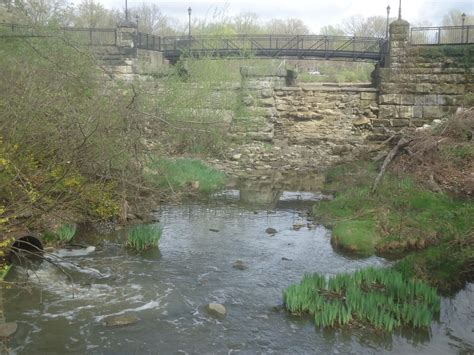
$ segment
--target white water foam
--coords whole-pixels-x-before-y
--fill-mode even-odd
[[[119,312],[108,314],[94,317],[96,321],[99,322],[106,318],[105,317],[122,315],[129,312],[137,312],[150,309],[154,309],[159,308],[160,304],[160,302],[155,300],[156,301],[151,301],[145,304],[135,308],[130,308],[123,310]]]

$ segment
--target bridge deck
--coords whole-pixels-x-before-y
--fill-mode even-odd
[[[343,36],[305,35],[239,35],[217,36],[168,36],[162,37],[138,32],[134,38],[135,46],[138,48],[163,52],[165,57],[171,61],[176,61],[183,53],[197,57],[221,57],[225,56],[246,57],[250,56],[275,58],[276,57],[315,58],[380,61],[386,48],[386,40],[379,38]],[[101,46],[119,46],[120,34],[118,28],[86,28],[66,27],[56,30],[21,25],[0,23],[0,37],[46,37],[63,36],[80,45]]]
[[[184,52],[196,57],[206,56],[211,57],[235,56],[240,57],[245,56],[268,57],[272,58],[277,57],[312,58],[361,60],[380,61],[384,52],[385,40],[378,38],[339,36],[299,35],[294,36],[280,35],[237,35],[233,36],[198,36],[164,37],[160,39],[160,49],[166,58],[172,61],[177,60]],[[138,48],[150,49],[150,40],[142,41],[147,38],[139,35]]]

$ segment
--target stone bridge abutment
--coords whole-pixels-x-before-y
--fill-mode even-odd
[[[387,52],[381,63],[377,64],[373,74],[373,84],[298,84],[292,71],[280,70],[265,74],[256,72],[250,68],[243,68],[242,73],[242,96],[245,104],[249,107],[253,121],[261,124],[247,126],[246,138],[270,142],[276,139],[298,144],[320,144],[332,137],[334,145],[333,149],[337,151],[354,149],[363,141],[374,141],[387,139],[390,133],[406,127],[419,127],[430,123],[434,120],[450,116],[461,106],[468,97],[474,95],[474,44],[440,45],[410,45],[410,24],[403,20],[397,20],[390,25],[390,36]],[[244,132],[237,126],[236,132],[230,134],[235,138],[243,138]]]

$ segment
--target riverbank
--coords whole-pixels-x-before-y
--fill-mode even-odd
[[[425,280],[443,292],[453,292],[463,287],[465,283],[474,280],[474,223],[472,219],[474,212],[474,204],[472,200],[473,163],[474,153],[472,138],[474,127],[474,114],[471,110],[431,129],[416,132],[405,154],[400,155],[394,162],[376,191],[372,192],[374,180],[378,172],[378,164],[368,161],[361,161],[332,168],[327,172],[325,188],[336,192],[335,199],[329,202],[321,202],[315,205],[312,212],[315,218],[333,229],[332,241],[333,247],[361,256],[376,254],[402,260],[394,267],[406,276]]]
[[[315,323],[307,317],[294,317],[282,309],[282,290],[299,281],[303,274],[317,272],[331,277],[369,267],[387,267],[390,263],[376,256],[362,259],[350,258],[333,249],[330,243],[330,231],[308,219],[297,197],[288,202],[282,198],[275,208],[243,207],[234,201],[196,202],[160,205],[153,215],[164,227],[159,249],[138,253],[123,248],[127,230],[113,232],[106,236],[98,235],[92,230],[78,230],[78,242],[89,243],[95,239],[101,241],[101,246],[91,253],[57,253],[64,258],[56,261],[74,278],[72,283],[60,270],[47,263],[36,265],[28,289],[22,289],[20,284],[4,291],[5,320],[18,322],[18,330],[7,345],[18,354],[36,353],[38,349],[50,353],[86,353],[99,349],[110,352],[173,353],[181,352],[220,353],[236,352],[259,353],[317,352],[364,353],[376,352],[433,353],[455,354],[461,349],[472,350],[471,331],[468,327],[472,306],[472,287],[461,292],[454,299],[442,298],[440,318],[425,329],[401,328],[388,335],[367,327],[315,330]],[[224,319],[215,319],[202,308],[210,303],[221,303],[228,313]],[[107,327],[107,319],[114,316],[131,316],[137,322],[121,327]],[[25,271],[19,266],[12,270],[9,281],[26,279]],[[270,235],[265,232],[272,227],[277,233]],[[183,340],[176,343],[177,335]]]

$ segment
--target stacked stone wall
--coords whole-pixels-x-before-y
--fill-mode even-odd
[[[432,46],[410,46],[409,41],[409,25],[406,21],[400,20],[391,24],[390,52],[386,61],[386,67],[378,69],[377,76],[379,91],[379,117],[372,122],[375,134],[382,140],[385,136],[388,128],[395,131],[407,126],[418,127],[431,123],[435,119],[449,117],[461,106],[466,95],[474,92],[474,46],[470,45]]]
[[[376,88],[352,85],[302,85],[295,87],[284,87],[275,91],[275,101],[278,118],[276,125],[276,139],[287,140],[289,144],[306,144],[317,145],[331,140],[336,145],[334,149],[341,150],[341,146],[347,147],[360,145],[368,133],[371,125],[371,120],[376,118],[378,113],[377,100],[377,92]]]

